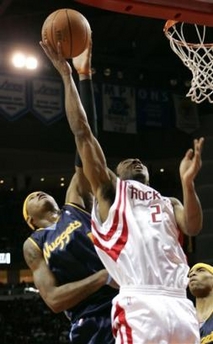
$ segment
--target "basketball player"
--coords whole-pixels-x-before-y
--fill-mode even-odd
[[[43,46],[44,51],[60,74],[64,83],[66,112],[71,129],[74,133],[76,145],[82,160],[84,173],[91,185],[95,198],[92,213],[92,230],[97,251],[101,259],[112,277],[120,286],[119,294],[113,299],[112,318],[113,333],[116,339],[116,344],[200,344],[199,327],[193,302],[187,299],[186,292],[189,268],[184,253],[178,240],[179,230],[187,235],[194,236],[198,234],[202,227],[202,212],[201,205],[195,190],[194,180],[201,167],[201,152],[204,139],[194,139],[194,150],[189,149],[182,160],[180,166],[180,175],[183,192],[183,204],[177,199],[164,197],[156,190],[149,186],[149,174],[146,166],[138,158],[132,158],[122,161],[117,168],[117,176],[107,166],[106,159],[102,150],[89,125],[86,114],[82,105],[73,79],[71,66],[62,58],[60,42],[56,54],[46,40]]]
[[[201,343],[204,344],[213,344],[213,268],[211,265],[203,263],[196,263],[191,269],[189,273],[189,289],[191,293],[195,298],[197,314],[200,325],[200,329]]]
[[[108,285],[111,279],[102,264],[95,250],[91,237],[91,191],[88,183],[83,174],[80,158],[77,153],[75,164],[76,172],[72,179],[66,194],[65,204],[61,210],[54,199],[49,195],[41,191],[31,193],[26,199],[23,206],[23,214],[26,221],[33,231],[31,235],[24,244],[24,255],[26,262],[32,271],[35,285],[46,304],[56,313],[64,311],[71,322],[70,341],[74,344],[98,344],[103,343],[110,344],[114,343],[111,327],[111,303],[113,297],[117,294],[117,290]],[[89,48],[80,56],[72,60],[80,77],[80,91],[84,105],[89,113],[91,124],[96,132],[95,112],[91,76],[91,49]],[[112,281],[110,285],[115,286]]]

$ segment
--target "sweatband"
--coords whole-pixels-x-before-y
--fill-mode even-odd
[[[27,221],[28,217],[27,207],[27,203],[32,194],[36,193],[34,192],[30,193],[25,199],[23,205],[23,215],[24,219],[27,223],[30,228],[34,230],[35,228],[31,223],[30,225]]]
[[[213,274],[213,267],[211,265],[203,263],[198,263],[194,265],[190,270],[191,273],[194,269],[204,268],[205,269],[212,274]]]

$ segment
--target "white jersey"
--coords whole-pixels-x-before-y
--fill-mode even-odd
[[[187,299],[186,294],[188,267],[185,255],[178,240],[179,233],[175,219],[172,205],[170,199],[161,196],[159,192],[150,187],[135,181],[122,181],[117,177],[116,193],[115,200],[110,209],[107,220],[102,224],[99,217],[98,204],[94,203],[92,214],[92,230],[98,255],[115,281],[120,285],[119,293],[112,301],[112,330],[117,344],[200,344],[199,327],[195,309],[193,303]]]
[[[98,211],[98,205],[95,201],[92,212],[92,231],[97,252],[113,279],[121,286],[130,286],[161,285],[165,287],[179,289],[186,289],[188,281],[187,275],[189,270],[184,252],[178,240],[179,232],[170,199],[162,196],[159,192],[148,186],[134,180],[123,181],[117,178],[116,193],[115,200],[109,211],[108,217],[104,223],[101,223]]]

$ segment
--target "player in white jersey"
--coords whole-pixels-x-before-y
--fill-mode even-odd
[[[184,254],[178,241],[179,230],[187,235],[194,236],[198,234],[202,227],[202,208],[195,189],[194,180],[202,165],[201,154],[204,138],[194,139],[194,149],[189,149],[182,160],[180,166],[180,175],[183,192],[183,204],[175,198],[170,199],[162,197],[158,192],[149,186],[149,172],[139,159],[128,159],[123,161],[118,165],[117,172],[118,177],[108,168],[104,154],[90,127],[73,79],[71,65],[62,57],[60,42],[56,54],[51,48],[47,41],[43,48],[54,65],[61,75],[64,83],[66,113],[83,165],[84,174],[90,182],[95,199],[92,215],[92,228],[97,251],[104,264],[114,279],[120,286],[120,292],[113,302],[112,316],[113,324],[113,331],[117,344],[200,344],[199,329],[195,309],[192,303],[186,296],[187,277],[189,269]]]
[[[153,285],[164,286],[168,288],[182,288],[186,289],[188,280],[185,275],[185,272],[188,267],[185,255],[178,241],[179,235],[171,201],[169,198],[162,197],[159,192],[146,185],[136,181],[123,181],[117,178],[117,187],[115,200],[109,211],[108,219],[102,224],[99,218],[98,208],[94,207],[92,212],[94,242],[97,247],[97,251],[107,266],[111,276],[117,281],[120,286],[136,286]],[[159,270],[159,264],[163,267]]]
[[[144,184],[133,180],[124,181],[117,179],[116,193],[115,200],[109,211],[108,219],[102,224],[100,219],[97,205],[93,209],[92,217],[94,241],[99,255],[111,275],[121,287],[119,295],[113,301],[113,331],[117,339],[116,343],[136,343],[140,344],[163,343],[175,344],[200,343],[198,333],[198,326],[194,308],[191,302],[186,299],[187,277],[188,267],[185,255],[179,243],[179,234],[171,200],[161,196],[159,192]]]

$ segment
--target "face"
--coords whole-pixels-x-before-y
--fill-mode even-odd
[[[33,222],[35,226],[37,221],[45,217],[46,212],[54,212],[59,210],[58,206],[53,197],[41,191],[36,191],[38,192],[33,192],[29,197],[27,201],[26,208],[29,220],[31,221],[29,222]]]
[[[137,180],[143,183],[144,184],[149,185],[149,175],[147,167],[144,165],[142,163],[139,159],[135,158],[136,159],[127,159],[120,162],[117,167],[116,171],[118,176],[123,180],[131,179],[133,180]]]
[[[192,269],[189,274],[189,289],[192,295],[198,298],[202,298],[206,297],[211,293],[213,293],[213,276],[209,271],[202,267],[199,268],[193,269]]]

